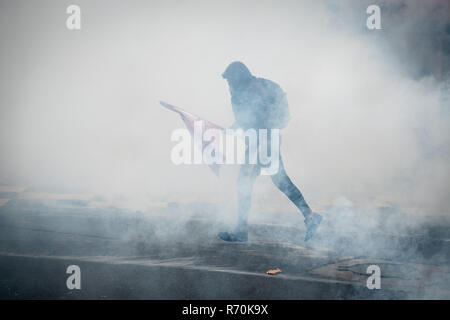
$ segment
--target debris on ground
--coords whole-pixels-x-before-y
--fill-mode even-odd
[[[273,275],[277,275],[275,274],[281,273],[281,269],[277,268],[275,269],[273,269],[266,271],[266,274]]]

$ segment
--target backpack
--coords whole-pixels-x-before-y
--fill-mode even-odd
[[[266,116],[267,128],[276,128],[281,129],[286,127],[290,118],[289,105],[286,97],[286,93],[282,90],[280,86],[274,82],[266,79],[261,79],[263,82],[263,87],[265,92],[263,93],[265,97],[267,117]]]

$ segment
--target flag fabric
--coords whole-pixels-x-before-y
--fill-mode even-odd
[[[202,133],[209,129],[218,129],[224,131],[226,130],[222,127],[217,125],[209,121],[199,117],[180,108],[167,103],[160,100],[161,105],[170,110],[178,113],[193,137],[194,137],[194,123],[197,121],[202,121],[203,128]],[[209,166],[216,176],[219,176],[220,170],[220,165],[215,163]],[[202,136],[202,143],[196,145],[202,145],[202,153],[206,146],[213,141],[205,141]]]

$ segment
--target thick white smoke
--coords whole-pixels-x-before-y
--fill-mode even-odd
[[[380,35],[355,31],[355,21],[366,22],[365,6],[341,6],[354,19],[338,20],[328,2],[214,1],[181,2],[177,1],[79,1],[83,16],[82,31],[65,30],[65,2],[49,1],[36,4],[24,1],[2,2],[0,13],[2,46],[0,84],[0,147],[1,153],[0,180],[15,185],[46,186],[128,197],[140,204],[149,201],[199,201],[228,202],[234,195],[234,177],[237,167],[223,167],[222,178],[218,181],[206,166],[175,166],[170,162],[171,131],[184,125],[178,117],[157,104],[160,99],[178,105],[221,125],[230,126],[233,120],[227,84],[220,76],[230,61],[242,60],[255,75],[276,81],[287,92],[292,118],[288,127],[283,131],[282,150],[287,171],[314,208],[343,197],[357,203],[387,203],[426,214],[444,214],[449,193],[449,118],[440,102],[440,83],[431,76],[411,78],[405,70],[405,65],[414,68],[416,60],[400,61],[388,44],[377,40],[385,30],[376,30]],[[255,189],[256,206],[280,208],[291,206],[270,183],[270,179],[262,176]],[[403,22],[391,39],[401,41],[402,36],[413,34],[414,14],[408,23]]]

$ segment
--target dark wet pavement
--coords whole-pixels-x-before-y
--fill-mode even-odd
[[[5,299],[187,299],[369,299],[450,298],[450,242],[447,238],[449,228],[443,223],[428,222],[428,227],[396,234],[387,233],[386,229],[375,227],[358,232],[358,227],[340,232],[335,226],[335,216],[327,215],[316,237],[307,244],[303,242],[305,228],[300,224],[295,225],[260,222],[251,225],[248,243],[226,243],[215,237],[225,226],[209,212],[215,209],[203,204],[185,206],[181,204],[155,207],[144,212],[128,210],[106,205],[99,206],[77,200],[12,199],[0,207],[0,298]],[[82,290],[69,290],[66,286],[66,268],[72,264],[80,266],[82,274]],[[382,286],[380,290],[369,290],[366,285],[368,265],[380,265]],[[274,276],[266,275],[266,270],[280,268],[283,272]]]

